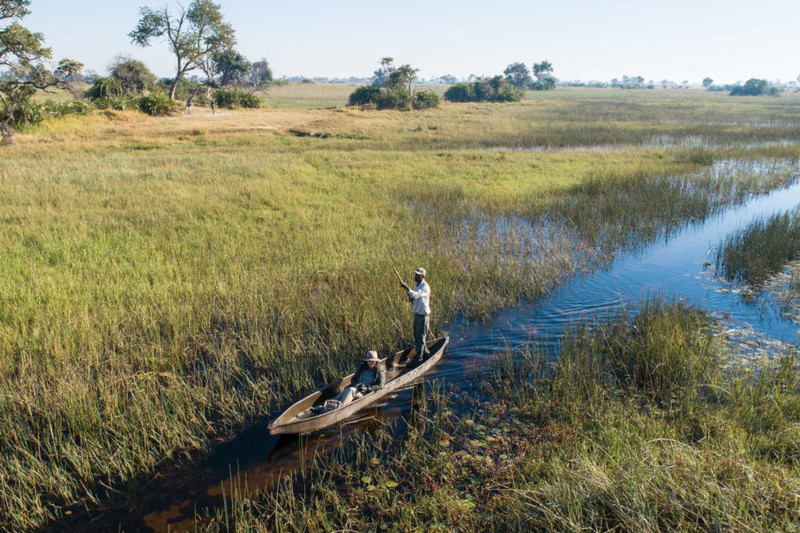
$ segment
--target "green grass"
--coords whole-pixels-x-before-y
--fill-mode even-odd
[[[560,92],[516,106],[454,105],[423,113],[371,112],[352,110],[263,110],[204,116],[151,119],[132,112],[107,112],[48,123],[20,135],[0,160],[0,370],[0,523],[7,529],[30,528],[56,518],[65,504],[103,500],[104,486],[135,479],[208,450],[212,437],[232,434],[255,417],[284,408],[291,400],[350,369],[356,354],[373,348],[385,353],[410,340],[410,314],[391,269],[394,265],[407,277],[419,265],[427,267],[434,296],[434,331],[456,314],[485,318],[503,307],[543,295],[579,272],[588,272],[623,247],[640,245],[751,193],[782,185],[795,176],[798,144],[748,147],[741,142],[793,138],[786,125],[752,126],[773,117],[770,99],[719,107],[724,120],[735,114],[738,125],[722,127],[658,121],[657,117],[706,119],[711,96],[654,100],[648,95],[625,95],[629,107]],[[686,149],[642,149],[632,146],[613,151],[493,152],[485,147],[635,143],[666,131],[679,136],[701,127],[718,146]],[[330,139],[298,138],[285,133],[292,128],[333,133]],[[786,99],[780,112],[787,122],[799,113],[794,100]],[[751,161],[776,164],[774,175],[752,171]],[[714,162],[730,161],[723,177],[715,170]]]
[[[460,395],[434,389],[426,407],[410,416],[408,435],[398,443],[384,430],[349,443],[337,454],[315,459],[313,465],[272,491],[252,497],[232,497],[225,517],[221,513],[203,526],[203,531],[500,531],[795,531],[800,518],[797,433],[800,422],[800,383],[797,357],[784,358],[777,366],[763,369],[758,377],[739,378],[724,372],[718,364],[726,346],[711,334],[704,314],[683,304],[649,301],[635,319],[625,315],[598,325],[596,332],[578,328],[567,340],[557,364],[548,363],[532,350],[509,354],[492,379],[485,381],[482,394],[453,406]]]
[[[759,285],[781,269],[787,262],[796,259],[800,253],[800,219],[795,211],[773,216],[768,219],[757,221],[724,239],[717,248],[716,263],[716,271],[728,279]]]

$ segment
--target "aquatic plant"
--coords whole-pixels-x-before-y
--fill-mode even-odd
[[[780,270],[786,262],[800,257],[800,218],[796,210],[755,222],[727,237],[718,245],[716,256],[716,272],[730,280],[741,281],[757,285],[763,283],[770,276]]]
[[[284,481],[276,490],[231,499],[226,515],[219,513],[201,526],[204,532],[234,530],[243,532],[341,530],[555,531],[628,529],[642,531],[716,530],[731,524],[742,530],[790,530],[800,517],[796,501],[800,460],[795,439],[800,413],[800,383],[797,357],[789,356],[755,376],[740,377],[726,372],[708,350],[725,352],[725,344],[714,337],[705,313],[682,304],[654,299],[590,329],[576,328],[569,336],[557,361],[547,360],[533,348],[508,354],[478,392],[433,390],[426,403],[409,414],[409,430],[398,442],[390,431],[379,431],[342,446],[338,454],[313,458],[313,466]],[[629,369],[639,365],[641,346],[661,361],[638,376]]]

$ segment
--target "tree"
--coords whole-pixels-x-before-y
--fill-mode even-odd
[[[554,90],[557,84],[555,77],[552,75],[553,67],[549,61],[545,60],[541,62],[533,64],[533,75],[537,78],[537,82],[531,87],[536,90]]]
[[[416,80],[419,69],[412,68],[408,63],[392,71],[387,80],[385,85],[388,90],[396,90],[407,87],[408,93],[411,94],[411,85],[414,80]]]
[[[514,63],[507,66],[504,72],[506,79],[511,85],[523,89],[530,87],[533,81],[531,77],[530,72],[525,64],[520,62]]]
[[[62,81],[67,82],[75,81],[78,77],[84,65],[80,62],[69,59],[62,59],[54,72],[55,76],[59,77]]]
[[[455,76],[451,75],[447,74],[449,75],[444,75],[439,77],[439,82],[443,84],[454,84],[458,82],[458,80]]]
[[[710,87],[713,83],[714,80],[713,79],[709,77],[705,77],[702,81],[702,85],[705,89],[706,88]]]
[[[438,106],[438,100],[426,93],[415,99],[411,91],[411,85],[417,78],[418,70],[407,64],[395,68],[393,64],[393,58],[385,57],[381,59],[381,68],[375,71],[372,85],[359,87],[350,96],[350,105],[361,105],[373,104],[379,109],[390,109],[409,110],[413,108],[421,109]]]
[[[255,87],[261,87],[270,84],[273,80],[273,74],[266,58],[260,60],[252,63],[248,78],[248,82]]]
[[[391,73],[396,70],[393,64],[393,58],[389,57],[382,57],[380,63],[381,67],[373,72],[373,85],[380,87],[386,87]]]
[[[9,124],[19,121],[21,109],[28,104],[36,90],[45,90],[52,87],[66,88],[68,79],[74,77],[84,65],[76,61],[65,59],[60,62],[55,74],[48,69],[44,62],[52,57],[52,50],[44,45],[44,36],[40,33],[32,33],[17,21],[29,13],[28,6],[31,0],[0,0],[0,24],[6,24],[0,27],[0,68],[6,68],[8,73],[0,82],[0,134],[3,140],[8,140],[10,133]]]
[[[212,73],[219,76],[219,83],[221,86],[238,85],[245,81],[251,68],[250,62],[239,52],[231,48],[224,50],[215,52],[212,56],[212,60],[213,66]]]
[[[128,57],[118,56],[111,65],[110,70],[111,77],[119,81],[119,85],[122,93],[132,96],[140,95],[147,91],[152,91],[156,84],[156,77],[147,67],[143,62]]]
[[[135,30],[129,34],[133,43],[143,47],[149,46],[154,39],[163,37],[167,39],[170,52],[177,58],[176,74],[170,85],[169,92],[170,99],[174,99],[175,89],[182,78],[189,72],[208,65],[214,53],[230,49],[235,43],[235,33],[231,25],[224,21],[219,5],[215,4],[210,0],[193,0],[187,9],[181,6],[178,14],[174,18],[167,7],[156,10],[143,6],[140,11],[141,17]]]

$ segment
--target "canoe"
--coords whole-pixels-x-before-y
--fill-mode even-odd
[[[406,368],[407,362],[416,355],[416,347],[398,352],[381,360],[378,364],[385,366],[388,361],[392,362],[391,369],[386,371],[386,379],[384,387],[368,394],[334,410],[318,414],[311,412],[310,408],[335,397],[350,384],[353,373],[326,386],[295,403],[269,424],[269,434],[298,434],[320,430],[341,422],[426,373],[440,360],[450,337],[443,337],[426,342],[431,356],[424,362],[411,370]]]

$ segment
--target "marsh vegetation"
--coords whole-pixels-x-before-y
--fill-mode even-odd
[[[339,453],[318,458],[275,490],[250,499],[235,499],[204,526],[203,531],[312,531],[347,529],[361,531],[603,531],[617,529],[643,531],[792,530],[800,517],[797,503],[799,454],[797,427],[800,416],[800,385],[797,356],[789,355],[756,375],[739,376],[721,368],[728,349],[724,339],[712,334],[709,319],[703,312],[680,303],[657,299],[644,302],[637,314],[626,308],[616,317],[591,327],[579,326],[568,335],[556,362],[532,347],[507,354],[491,378],[461,395],[435,386],[421,409],[411,414],[408,429],[400,446],[386,429],[340,449]]]
[[[158,119],[131,112],[110,111],[46,122],[19,135],[16,145],[3,148],[0,197],[0,388],[0,519],[5,529],[28,529],[58,518],[66,506],[82,501],[91,506],[109,496],[120,482],[145,478],[172,463],[186,461],[209,450],[213,438],[223,438],[350,369],[355,355],[373,347],[384,353],[409,340],[408,312],[392,278],[392,265],[406,271],[425,264],[435,291],[434,331],[440,332],[455,315],[484,319],[504,307],[545,295],[565,280],[605,263],[623,248],[640,246],[753,194],[787,184],[797,178],[799,100],[793,98],[736,100],[725,96],[576,90],[557,91],[515,104],[463,104],[412,113],[327,109],[270,109]],[[677,464],[697,455],[651,439],[681,440],[689,419],[649,418],[620,397],[628,395],[657,412],[672,413],[665,390],[688,394],[698,409],[722,409],[697,391],[705,366],[639,382],[640,371],[612,383],[599,383],[597,374],[559,378],[564,387],[573,378],[597,393],[578,406],[608,401],[599,412],[614,435],[593,425],[596,438],[625,438],[621,459],[665,453]],[[562,516],[547,518],[537,506],[567,496],[578,524],[603,524],[609,515],[579,507],[576,477],[561,496],[521,483],[516,489],[530,504],[496,516],[510,524],[568,524]],[[545,398],[540,377],[499,395],[512,411],[501,431],[539,436],[542,402],[527,408],[520,398]],[[566,447],[551,450],[552,462],[532,461],[509,469],[556,469],[587,444],[578,430],[591,422],[561,413],[554,417]],[[445,416],[439,424],[411,431],[408,446],[386,461],[427,461],[428,451],[463,422]],[[483,525],[486,501],[459,496],[457,515]],[[289,95],[289,107],[304,107],[310,100],[334,101],[312,85]],[[630,491],[634,478],[611,477],[607,489],[630,496],[631,517],[641,508]],[[289,485],[274,496],[282,514],[319,526],[298,508],[287,512]],[[702,145],[646,147],[653,138],[702,138]],[[672,475],[693,473],[689,468],[665,475],[645,502],[658,502]],[[551,152],[486,150],[499,147],[566,148]],[[446,494],[420,480],[412,491],[426,490],[433,500]],[[319,496],[341,511],[349,495]],[[293,128],[330,134],[324,138],[291,136]],[[684,524],[690,517],[675,508],[668,524]],[[383,445],[380,438],[365,437],[364,450]],[[362,502],[386,492],[375,484]],[[364,463],[341,460],[356,473]],[[779,476],[766,458],[765,476]],[[775,515],[775,525],[790,518],[786,511]],[[557,410],[558,390],[546,404]],[[445,498],[429,512],[444,513]],[[593,146],[616,146],[615,150],[578,149]],[[744,521],[764,510],[748,508]],[[237,524],[250,520],[241,508]],[[558,366],[567,373],[571,358]]]

